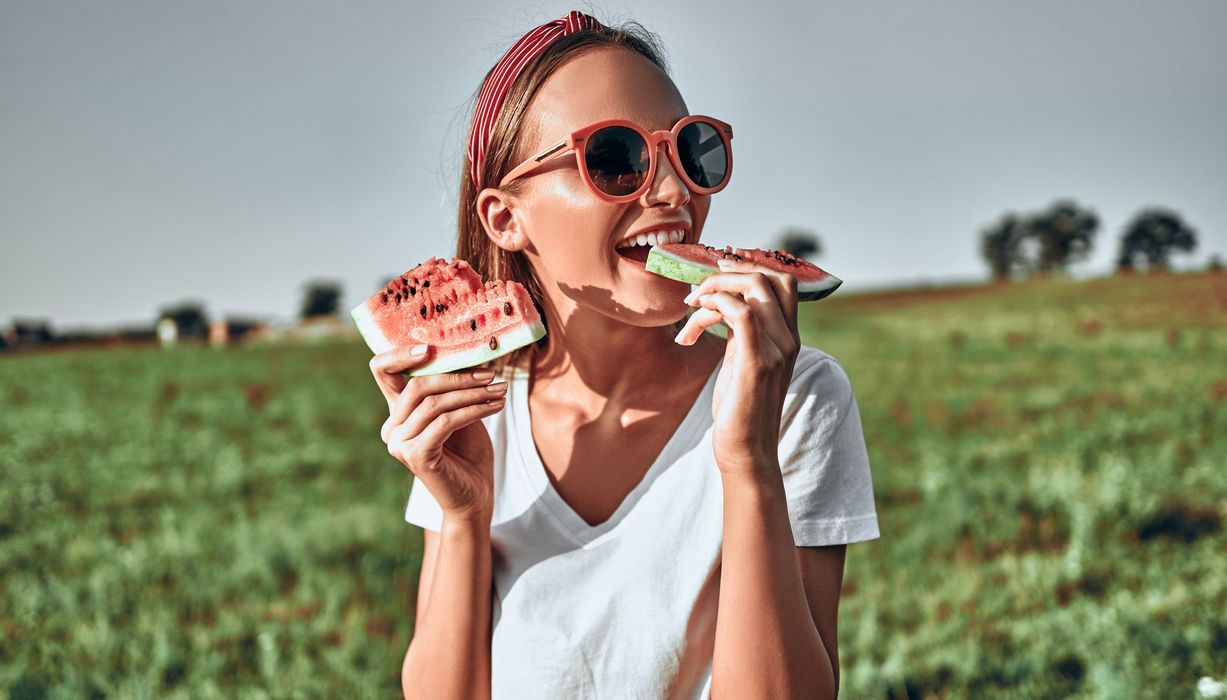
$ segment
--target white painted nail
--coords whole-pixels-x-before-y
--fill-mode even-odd
[[[421,356],[426,354],[427,350],[427,346],[423,344],[415,346],[411,351],[411,356]]]

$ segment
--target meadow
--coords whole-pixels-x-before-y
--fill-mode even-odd
[[[1184,274],[952,287],[841,295],[802,308],[803,340],[838,357],[853,381],[869,445],[882,539],[849,547],[840,629],[843,697],[1194,697],[1198,678],[1227,676],[1227,275]],[[388,697],[399,692],[399,665],[411,632],[422,534],[401,521],[411,476],[385,450],[377,435],[387,410],[368,373],[368,351],[356,341],[313,344],[14,353],[0,357],[0,686],[11,697]]]

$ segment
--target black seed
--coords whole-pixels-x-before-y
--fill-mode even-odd
[[[444,311],[446,307],[442,304],[437,302],[434,306],[434,310],[439,313],[441,313]]]
[[[411,285],[408,289],[410,296],[415,296],[416,292],[416,288],[412,286]]]
[[[489,346],[491,350],[497,349],[498,344],[495,336],[491,336],[489,343]]]
[[[426,318],[427,316],[427,308],[424,304],[420,308],[420,313],[422,318]]]
[[[477,324],[475,319],[470,320],[470,326],[471,330],[475,331],[477,328]]]
[[[400,303],[402,299],[401,295],[398,293],[395,294],[395,299],[396,303]]]
[[[386,304],[388,300],[388,295],[385,291],[385,293],[381,294],[381,302],[382,304]]]
[[[503,305],[503,310],[506,315],[513,315],[513,311],[512,306],[509,302],[505,302],[504,307]]]
[[[422,284],[423,287],[428,288],[430,287],[430,280],[425,280]]]

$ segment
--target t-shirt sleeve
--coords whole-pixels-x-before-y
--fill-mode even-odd
[[[405,521],[421,528],[439,532],[442,525],[442,511],[438,503],[423,482],[414,478],[411,488],[405,514]]]
[[[818,361],[799,367],[793,377],[782,418],[779,454],[788,508],[796,546],[818,546],[853,543],[879,538],[879,532],[869,462],[858,408],[849,378],[840,363],[822,352]]]

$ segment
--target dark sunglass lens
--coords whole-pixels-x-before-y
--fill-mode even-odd
[[[649,165],[649,155],[642,137],[632,129],[620,126],[602,128],[590,136],[585,146],[585,161],[589,175],[596,186],[605,193],[616,196],[634,193],[644,181]]]
[[[693,122],[682,129],[678,136],[678,153],[679,159],[691,180],[700,187],[709,188],[717,186],[723,182],[729,169],[729,158],[724,143],[714,125],[706,122]]]

